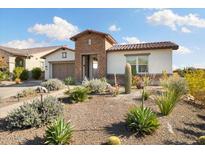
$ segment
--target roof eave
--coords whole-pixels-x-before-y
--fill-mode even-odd
[[[96,31],[92,30],[88,30],[90,29],[86,30],[71,37],[70,40],[75,41],[76,41],[79,36],[80,38],[80,36],[85,34],[88,33],[94,33],[105,36],[111,43],[116,44],[117,42],[110,34]]]
[[[47,56],[51,54],[56,52],[57,51],[61,49],[67,49],[73,52],[76,50],[66,47],[62,46],[63,47],[60,47],[56,49],[55,49],[50,52],[46,54],[41,57],[42,59],[46,59]]]
[[[108,49],[105,51],[110,52],[124,51],[135,51],[148,50],[152,50],[165,49],[169,49],[176,50],[180,47],[176,46],[178,47],[171,47],[157,48],[148,48],[134,49]]]

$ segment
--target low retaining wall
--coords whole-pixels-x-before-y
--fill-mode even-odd
[[[147,76],[150,77],[151,82],[150,85],[155,86],[159,85],[160,83],[160,79],[162,76],[162,74],[146,74],[146,76]],[[116,74],[117,82],[118,84],[123,85],[124,85],[124,74]],[[108,82],[114,85],[114,74],[107,74],[106,78],[108,79]],[[144,75],[140,74],[142,75],[138,75],[136,76],[144,77],[145,75]],[[172,75],[173,74],[168,74],[168,76]]]

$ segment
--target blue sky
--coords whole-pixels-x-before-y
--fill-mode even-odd
[[[174,53],[173,60],[173,67],[179,67],[192,66],[205,68],[205,51],[203,50],[205,47],[204,39],[205,33],[205,9],[0,9],[0,44],[13,47],[24,48],[40,46],[59,45],[67,45],[72,48],[74,48],[74,42],[70,41],[69,37],[77,33],[86,29],[92,29],[109,33],[120,43],[134,43],[160,41],[172,41],[180,45],[180,50]]]

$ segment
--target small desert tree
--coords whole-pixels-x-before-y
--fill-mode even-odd
[[[7,68],[8,66],[8,65],[5,59],[1,57],[0,58],[0,68]]]

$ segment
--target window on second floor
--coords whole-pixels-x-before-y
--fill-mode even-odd
[[[143,74],[148,73],[148,55],[141,55],[137,56],[126,56],[126,60],[128,64],[129,63],[131,66],[133,76],[134,75],[139,74]]]
[[[91,45],[92,41],[91,43],[91,39],[88,39],[88,45]]]
[[[67,58],[67,52],[62,52],[62,58]]]

